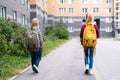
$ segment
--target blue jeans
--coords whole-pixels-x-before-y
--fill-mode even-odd
[[[93,62],[94,58],[93,60],[94,56],[94,47],[89,47],[85,46],[84,48],[85,56],[85,65],[89,65],[89,69],[92,69],[93,67]]]
[[[31,60],[32,66],[35,65],[38,67],[40,60],[41,60],[42,52],[41,48],[39,48],[38,51],[34,51],[30,52],[31,54]]]

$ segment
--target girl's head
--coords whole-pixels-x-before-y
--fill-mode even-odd
[[[91,23],[92,24],[93,23],[93,19],[92,15],[89,14],[86,21],[86,24]]]

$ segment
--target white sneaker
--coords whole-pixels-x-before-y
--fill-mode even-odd
[[[85,65],[85,69],[89,69],[89,65],[87,65],[89,64]]]
[[[85,66],[85,72],[83,73],[88,74],[89,74],[89,65],[87,63]]]
[[[89,74],[92,75],[93,73],[92,69],[89,69]]]
[[[36,73],[38,73],[38,69],[36,65],[33,65],[33,71]]]

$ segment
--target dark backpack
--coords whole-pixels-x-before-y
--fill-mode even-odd
[[[27,32],[26,41],[27,49],[30,51],[37,51],[38,50],[40,46],[40,42],[38,34],[39,33],[33,30],[31,30]]]

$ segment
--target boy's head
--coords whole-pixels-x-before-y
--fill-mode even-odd
[[[31,26],[38,26],[39,20],[37,18],[33,18],[31,22]]]

